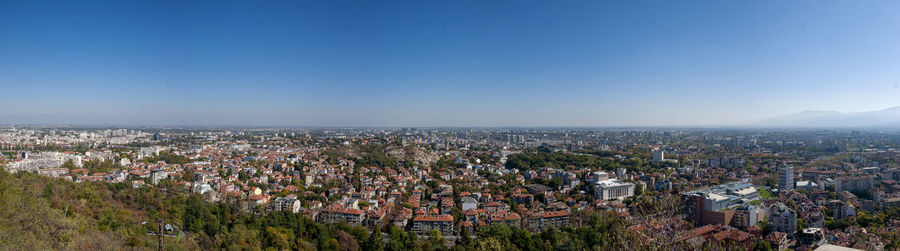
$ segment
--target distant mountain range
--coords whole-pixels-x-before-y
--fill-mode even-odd
[[[833,111],[806,111],[794,114],[786,115],[764,120],[754,124],[754,126],[769,127],[882,127],[886,128],[891,127],[900,127],[900,106],[874,111],[845,113]]]

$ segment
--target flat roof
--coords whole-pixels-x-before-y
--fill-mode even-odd
[[[634,185],[631,183],[619,181],[618,179],[606,179],[608,180],[599,181],[594,183],[602,187],[614,187],[628,185]]]
[[[708,193],[706,197],[707,198],[711,200],[720,201],[726,200],[730,198],[729,197],[714,193]]]
[[[862,251],[859,249],[857,249],[840,246],[829,244],[825,244],[813,250],[818,251],[858,251],[856,250]]]

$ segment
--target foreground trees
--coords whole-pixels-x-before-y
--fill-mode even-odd
[[[568,226],[535,234],[520,228],[501,225],[482,227],[473,233],[464,232],[460,237],[442,236],[436,232],[420,237],[395,226],[380,228],[374,231],[346,224],[325,225],[317,223],[303,215],[283,212],[272,212],[259,215],[244,212],[227,203],[212,204],[204,202],[198,194],[182,193],[171,184],[161,183],[161,188],[132,188],[124,184],[90,183],[77,183],[39,176],[29,173],[10,174],[0,170],[0,249],[32,249],[36,250],[59,249],[107,249],[111,247],[121,247],[125,249],[156,249],[156,237],[146,233],[156,231],[154,222],[160,219],[183,230],[183,234],[165,239],[166,250],[432,250],[576,250],[653,249],[666,248],[652,246],[626,229],[627,222],[612,212],[575,212],[581,226]]]

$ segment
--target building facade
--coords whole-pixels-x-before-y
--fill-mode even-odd
[[[441,235],[454,235],[453,226],[453,216],[449,215],[417,215],[413,220],[412,231],[416,233],[421,236],[427,235],[430,232],[434,230],[441,232]]]
[[[768,214],[769,214],[769,223],[774,231],[783,232],[788,234],[792,234],[796,232],[797,214],[793,210],[782,203],[779,202],[770,206]]]
[[[789,165],[785,164],[778,168],[777,173],[777,177],[778,189],[782,192],[792,191],[794,183],[793,176],[793,168]]]
[[[594,195],[595,199],[607,200],[618,199],[623,199],[634,195],[634,190],[635,186],[633,183],[625,182],[620,181],[616,179],[609,179],[607,180],[601,181],[594,183]]]

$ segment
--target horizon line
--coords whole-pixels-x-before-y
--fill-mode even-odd
[[[404,125],[388,126],[375,125],[369,126],[359,126],[333,125],[317,126],[295,125],[290,126],[274,125],[189,125],[167,124],[126,124],[122,125],[110,124],[75,123],[69,124],[42,123],[26,123],[15,125],[11,124],[7,126],[0,126],[0,128],[25,127],[58,127],[87,128],[95,127],[100,128],[164,128],[168,127],[179,128],[188,128],[199,129],[203,128],[216,129],[401,129],[405,128],[454,129],[470,128],[475,129],[900,129],[900,126],[762,126],[740,125],[695,125],[661,126],[638,125],[624,126],[523,126],[519,125],[507,126],[467,126],[463,125],[431,126]]]

